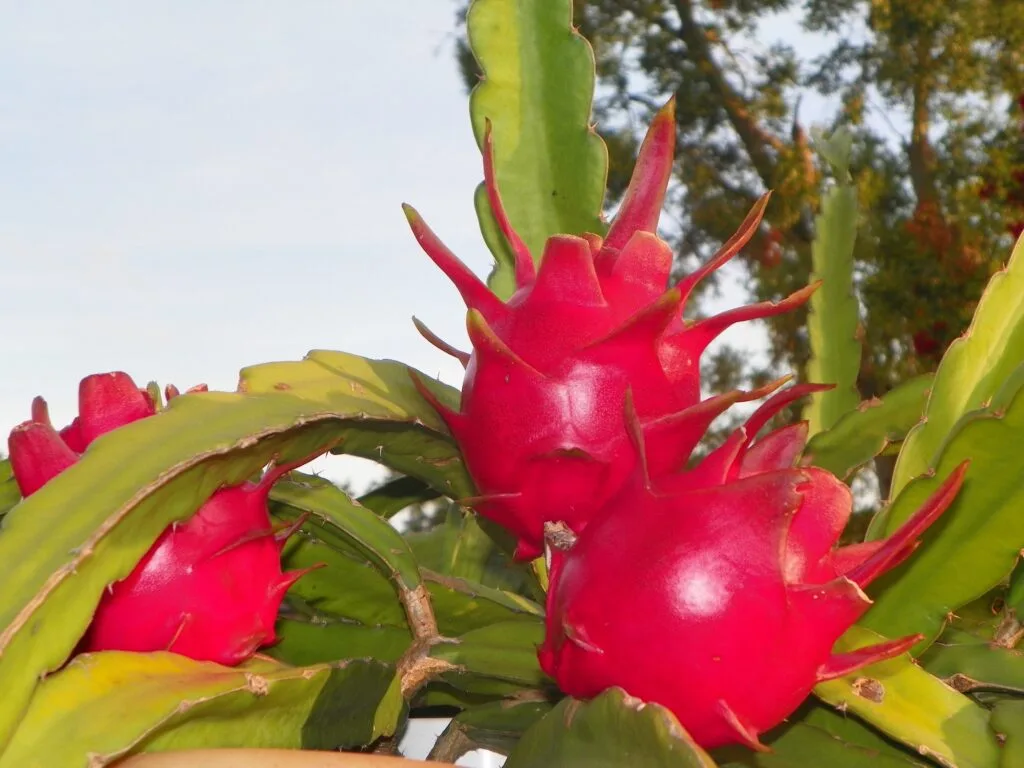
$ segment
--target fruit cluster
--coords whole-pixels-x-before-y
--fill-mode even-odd
[[[428,255],[456,285],[467,306],[471,355],[454,349],[421,327],[428,340],[461,360],[466,369],[460,412],[445,407],[419,382],[456,437],[481,496],[473,502],[479,511],[516,534],[519,558],[534,558],[546,547],[550,574],[545,641],[538,654],[543,668],[567,694],[588,698],[613,685],[670,709],[700,745],[711,747],[735,742],[761,749],[758,736],[793,712],[815,684],[904,652],[921,637],[900,638],[848,654],[832,655],[833,644],[872,604],[863,588],[911,554],[921,533],[943,512],[958,491],[966,467],[960,467],[928,502],[889,539],[836,548],[853,506],[849,488],[825,470],[801,464],[808,427],[801,422],[759,436],[772,417],[789,403],[823,387],[808,384],[782,389],[783,379],[761,389],[701,399],[699,358],[711,341],[732,324],[792,310],[807,300],[815,285],[777,302],[748,306],[692,323],[683,318],[683,305],[697,283],[737,253],[757,231],[768,197],[762,198],[731,240],[701,268],[670,287],[672,249],[655,232],[674,160],[675,122],[670,103],[655,119],[643,144],[631,183],[607,235],[555,236],[548,240],[538,268],[504,212],[495,182],[490,136],[484,144],[485,180],[493,213],[515,255],[517,291],[504,303],[440,242],[411,207],[406,209],[414,234]],[[714,418],[734,403],[776,392],[725,443],[688,469],[691,454]]]

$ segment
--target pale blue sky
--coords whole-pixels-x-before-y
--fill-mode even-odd
[[[462,370],[419,338],[409,320],[414,313],[444,337],[464,347],[463,307],[447,281],[419,250],[407,228],[399,204],[414,203],[449,245],[481,275],[491,263],[472,212],[472,192],[482,175],[463,92],[451,54],[454,4],[448,0],[180,2],[45,2],[7,4],[0,16],[0,323],[0,426],[5,430],[27,417],[32,396],[44,394],[59,425],[75,414],[78,380],[90,372],[122,369],[144,384],[148,380],[233,390],[239,368],[261,361],[299,359],[310,348],[332,348],[403,361],[457,384]]]

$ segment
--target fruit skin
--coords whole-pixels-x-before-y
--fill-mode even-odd
[[[549,525],[550,585],[547,601],[546,638],[538,653],[541,666],[568,695],[586,698],[618,685],[634,696],[669,708],[699,744],[708,748],[736,742],[764,750],[757,737],[791,714],[818,683],[909,650],[922,636],[916,635],[840,655],[831,654],[835,640],[872,604],[862,588],[911,554],[920,535],[949,505],[961,485],[966,468],[963,464],[907,523],[888,540],[834,548],[852,509],[850,490],[827,471],[795,466],[806,437],[806,424],[782,428],[751,444],[752,435],[784,404],[815,387],[803,386],[781,392],[694,470],[654,483],[640,474],[578,537],[560,525]]]
[[[80,645],[79,651],[121,650],[138,652],[169,650],[195,659],[235,665],[249,658],[259,648],[276,642],[274,627],[278,608],[288,588],[305,572],[281,572],[280,551],[288,532],[274,532],[267,509],[267,496],[275,480],[297,465],[273,467],[259,482],[219,490],[187,521],[170,525],[126,578],[109,586]],[[156,407],[147,390],[140,390],[126,373],[116,372],[89,376],[80,383],[80,413],[70,426],[58,433],[51,425],[45,401],[37,397],[33,403],[32,419],[14,428],[9,439],[9,452],[16,481],[26,498],[75,462],[96,438],[125,424],[156,415]],[[168,400],[179,394],[172,386],[167,388]]]
[[[605,239],[593,234],[551,236],[538,268],[505,215],[494,179],[493,147],[488,129],[484,144],[484,173],[491,209],[515,256],[516,293],[504,303],[438,240],[412,207],[405,208],[413,233],[428,255],[456,285],[468,308],[467,324],[473,354],[457,351],[416,322],[426,339],[461,360],[466,368],[460,412],[445,408],[415,376],[421,392],[440,413],[458,443],[480,495],[471,501],[480,512],[516,534],[519,559],[531,559],[542,552],[544,522],[560,519],[581,532],[596,511],[616,493],[636,466],[637,458],[622,417],[625,393],[631,389],[644,431],[653,447],[650,471],[655,475],[675,468],[689,454],[714,418],[735,402],[760,397],[782,382],[755,392],[732,392],[700,402],[699,359],[705,348],[730,325],[791,310],[807,300],[815,285],[778,302],[744,307],[698,322],[683,321],[684,303],[699,282],[735,255],[756,232],[769,197],[762,198],[723,249],[695,272],[669,288],[673,249],[654,234],[672,169],[675,143],[674,107],[671,101],[655,118],[641,148],[631,183]]]

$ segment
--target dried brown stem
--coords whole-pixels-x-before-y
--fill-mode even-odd
[[[455,642],[440,635],[428,592],[424,583],[411,590],[400,586],[400,598],[414,637],[413,642],[397,663],[397,667],[402,695],[407,700],[411,699],[419,689],[441,674],[458,669],[456,665],[444,660],[432,658],[429,654],[432,647],[440,642]]]

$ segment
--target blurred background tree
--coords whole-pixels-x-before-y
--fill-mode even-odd
[[[1024,220],[1024,3],[982,0],[575,0],[575,22],[595,49],[599,82],[594,118],[610,152],[609,208],[625,188],[639,139],[654,111],[674,93],[679,136],[674,186],[665,207],[680,271],[688,271],[726,239],[766,188],[775,192],[760,233],[739,259],[750,300],[776,300],[807,283],[814,221],[825,179],[809,137],[812,128],[850,127],[855,137],[853,168],[862,212],[856,248],[856,290],[862,311],[864,352],[858,382],[863,398],[879,396],[911,375],[933,370],[948,344],[965,330],[984,285],[1005,260]],[[768,354],[764,366],[726,346],[704,361],[710,390],[728,389],[791,370],[801,374],[808,358],[804,313],[788,313],[768,321]],[[466,0],[459,0],[457,57],[469,89],[480,73],[465,40]],[[887,495],[889,468],[879,467],[879,489]]]

